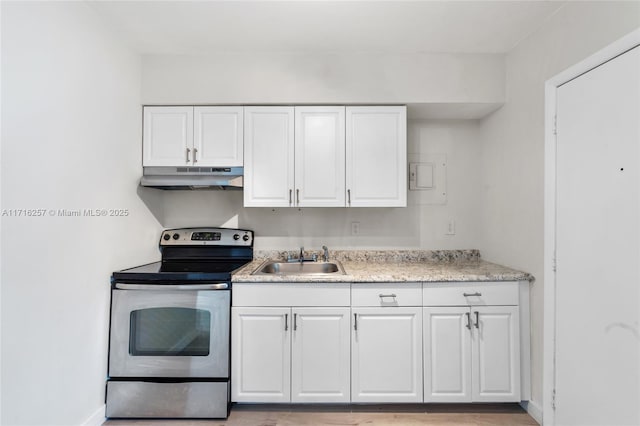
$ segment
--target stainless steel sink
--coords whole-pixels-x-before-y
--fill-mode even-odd
[[[253,273],[253,275],[307,275],[311,274],[320,275],[329,275],[334,274],[343,275],[345,274],[344,269],[341,263],[337,261],[323,262],[283,262],[267,260],[258,267]]]

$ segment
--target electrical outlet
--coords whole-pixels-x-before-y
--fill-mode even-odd
[[[358,222],[352,222],[351,225],[351,234],[352,236],[356,236],[359,235],[360,229],[360,223]]]
[[[455,220],[453,219],[451,219],[448,224],[447,229],[446,235],[454,235],[456,234],[455,227]]]

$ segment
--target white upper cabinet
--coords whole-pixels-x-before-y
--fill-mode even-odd
[[[243,167],[243,107],[222,107],[214,106],[212,107],[194,107],[194,165],[205,166],[232,167]]]
[[[243,163],[243,107],[222,107],[218,106],[204,107],[182,106],[175,107],[155,106],[146,106],[144,110],[143,157],[143,166],[199,166],[222,167],[241,167]]]
[[[330,107],[295,107],[295,206],[304,207],[345,207],[345,107]]]
[[[250,207],[406,207],[406,168],[406,106],[365,107],[324,106],[268,107],[245,107],[245,172],[244,205]]]
[[[143,166],[166,166],[189,165],[192,159],[193,131],[193,107],[144,107],[143,154]]]
[[[265,107],[245,107],[245,161],[244,206],[253,207],[287,207],[293,205],[294,175],[294,107]]]
[[[366,106],[361,107],[346,107],[346,176],[347,206],[356,207],[407,207],[407,176],[406,167],[407,159],[406,128],[406,106]]]

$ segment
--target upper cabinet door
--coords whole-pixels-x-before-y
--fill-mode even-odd
[[[321,106],[295,107],[295,205],[301,207],[345,207],[345,107]]]
[[[294,200],[294,107],[266,107],[244,107],[244,113],[245,161],[244,206],[253,207],[292,207]]]
[[[193,156],[193,165],[198,166],[231,167],[243,167],[243,107],[211,106],[213,107],[194,107],[194,133]]]
[[[407,191],[406,183],[407,179],[406,166],[407,159],[406,122],[406,106],[371,106],[369,107],[346,107],[346,174],[347,206],[356,207],[406,207]]]
[[[189,106],[183,107],[153,107],[144,107],[143,154],[143,166],[167,166],[190,165],[193,158],[192,146],[193,142],[193,107]]]

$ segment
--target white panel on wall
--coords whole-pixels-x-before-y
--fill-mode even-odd
[[[409,203],[419,205],[439,204],[442,205],[447,203],[447,165],[446,154],[408,154],[409,168],[409,192],[408,197]]]

